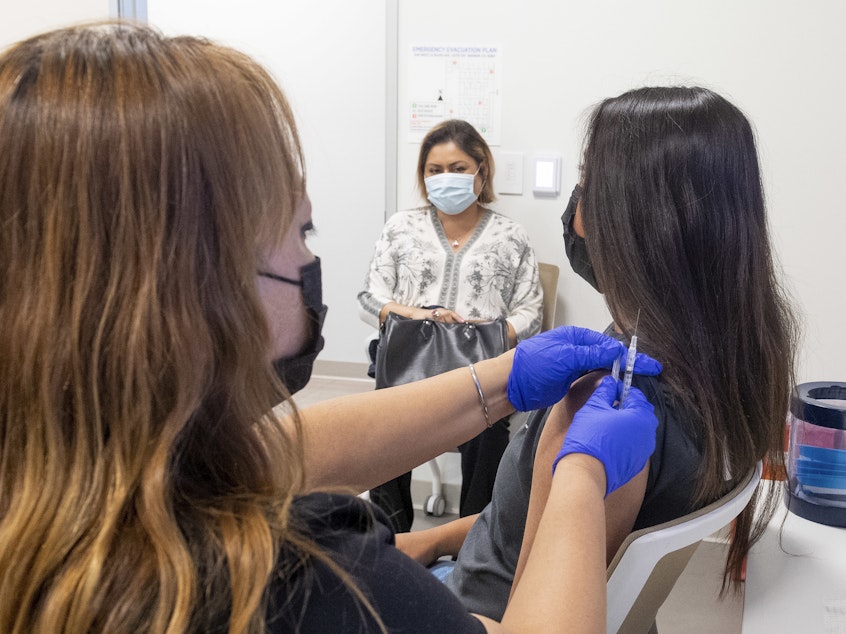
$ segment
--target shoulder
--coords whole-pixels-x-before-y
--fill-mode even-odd
[[[431,217],[432,215],[429,208],[422,207],[414,209],[398,211],[390,216],[385,222],[382,232],[382,240],[386,240],[390,243],[398,244],[415,236],[420,237],[430,237],[435,234],[434,224]]]
[[[296,499],[291,510],[292,527],[307,541],[311,541],[321,549],[323,554],[306,556],[283,549],[271,588],[268,606],[268,630],[316,632],[343,631],[379,631],[371,610],[375,610],[389,631],[425,632],[445,623],[445,631],[483,631],[478,620],[472,619],[446,587],[426,570],[393,547],[394,538],[387,519],[382,512],[363,500],[349,495],[315,493]]]
[[[314,493],[294,499],[290,517],[318,543],[325,546],[333,545],[337,536],[341,535],[344,541],[348,541],[351,536],[364,536],[377,537],[386,543],[393,543],[393,535],[383,514],[378,508],[355,496],[337,493]]]
[[[528,234],[524,227],[519,223],[511,218],[491,209],[486,208],[489,218],[488,223],[488,227],[495,230],[507,232],[513,238],[524,242],[528,242]]]
[[[269,590],[267,613],[268,632],[307,631],[338,631],[346,623],[360,623],[360,631],[368,631],[375,623],[362,607],[355,591],[357,566],[366,566],[376,558],[380,549],[388,547],[393,538],[391,530],[379,522],[374,508],[361,499],[348,495],[329,493],[314,493],[294,499],[290,510],[288,531],[292,538],[283,543]]]
[[[390,216],[386,221],[386,226],[393,225],[403,225],[426,222],[430,222],[431,212],[431,207],[426,206],[416,208],[397,211]]]
[[[702,458],[702,449],[695,433],[697,427],[696,414],[680,407],[659,377],[646,377],[635,375],[632,384],[642,391],[654,408],[659,422],[656,438],[656,449],[651,458],[645,498],[635,523],[634,529],[650,526],[674,519],[694,510],[694,500]]]

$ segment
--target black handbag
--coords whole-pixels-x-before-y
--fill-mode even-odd
[[[508,350],[508,334],[506,321],[502,316],[492,321],[471,323],[445,323],[428,319],[414,320],[390,312],[382,325],[376,353],[376,389],[403,384],[429,377],[499,355]]]

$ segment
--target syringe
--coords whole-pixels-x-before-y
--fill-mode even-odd
[[[637,329],[639,321],[640,310],[638,310],[634,332],[631,339],[627,354],[626,365],[623,381],[623,386],[620,398],[619,397],[618,408],[621,409],[629,393],[631,387],[633,372],[637,349]],[[620,364],[618,360],[617,365]]]
[[[637,350],[637,336],[633,334],[628,351],[626,365],[623,381],[623,387],[619,401],[618,408],[621,409],[630,391],[632,381],[634,364]]]

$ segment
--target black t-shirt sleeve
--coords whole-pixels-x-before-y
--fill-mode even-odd
[[[633,385],[641,389],[649,402],[654,406],[659,425],[656,436],[656,448],[650,460],[649,474],[644,499],[632,530],[638,530],[676,519],[696,509],[694,501],[695,490],[702,459],[702,451],[695,437],[695,431],[692,424],[693,416],[678,409],[673,401],[662,388],[660,381],[655,377],[637,376],[633,377]]]
[[[388,631],[406,633],[429,632],[484,632],[484,626],[466,610],[452,593],[425,568],[396,549],[393,534],[382,512],[361,499],[344,495],[317,493],[295,500],[292,515],[332,560],[339,565],[375,609]],[[267,627],[269,632],[379,632],[376,620],[347,584],[326,564],[312,558],[305,566],[298,564],[298,557],[283,551],[268,603]]]

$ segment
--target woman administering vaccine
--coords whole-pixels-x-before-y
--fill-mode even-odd
[[[417,182],[420,193],[431,205],[392,215],[386,223],[376,247],[363,290],[358,295],[361,318],[377,328],[391,312],[413,319],[431,319],[449,323],[506,318],[510,346],[539,332],[542,315],[542,297],[536,259],[523,226],[485,206],[494,200],[494,161],[487,143],[473,126],[462,120],[447,120],[430,130],[421,143],[417,167]],[[497,467],[508,440],[508,429],[502,420],[481,435],[460,447],[462,463],[461,517],[477,513],[489,503]],[[413,517],[410,492],[410,472],[370,492],[373,500],[389,513],[397,531],[409,531]]]
[[[441,582],[398,550],[384,516],[349,491],[363,490],[476,435],[491,417],[506,416],[522,398],[548,405],[561,399],[583,371],[611,365],[624,351],[622,344],[598,333],[562,326],[511,352],[413,384],[329,400],[299,412],[290,395],[308,382],[315,353],[322,346],[321,264],[305,243],[312,216],[297,129],[287,100],[266,71],[244,54],[193,37],[167,37],[137,24],[102,24],[64,29],[29,38],[0,55],[0,390],[0,633],[39,632],[581,632],[605,629],[604,497],[637,473],[654,450],[657,421],[642,393],[616,410],[617,383],[608,377],[574,421],[552,469],[557,475],[528,568],[501,624],[469,614]],[[655,375],[659,364],[641,356],[641,370]]]

